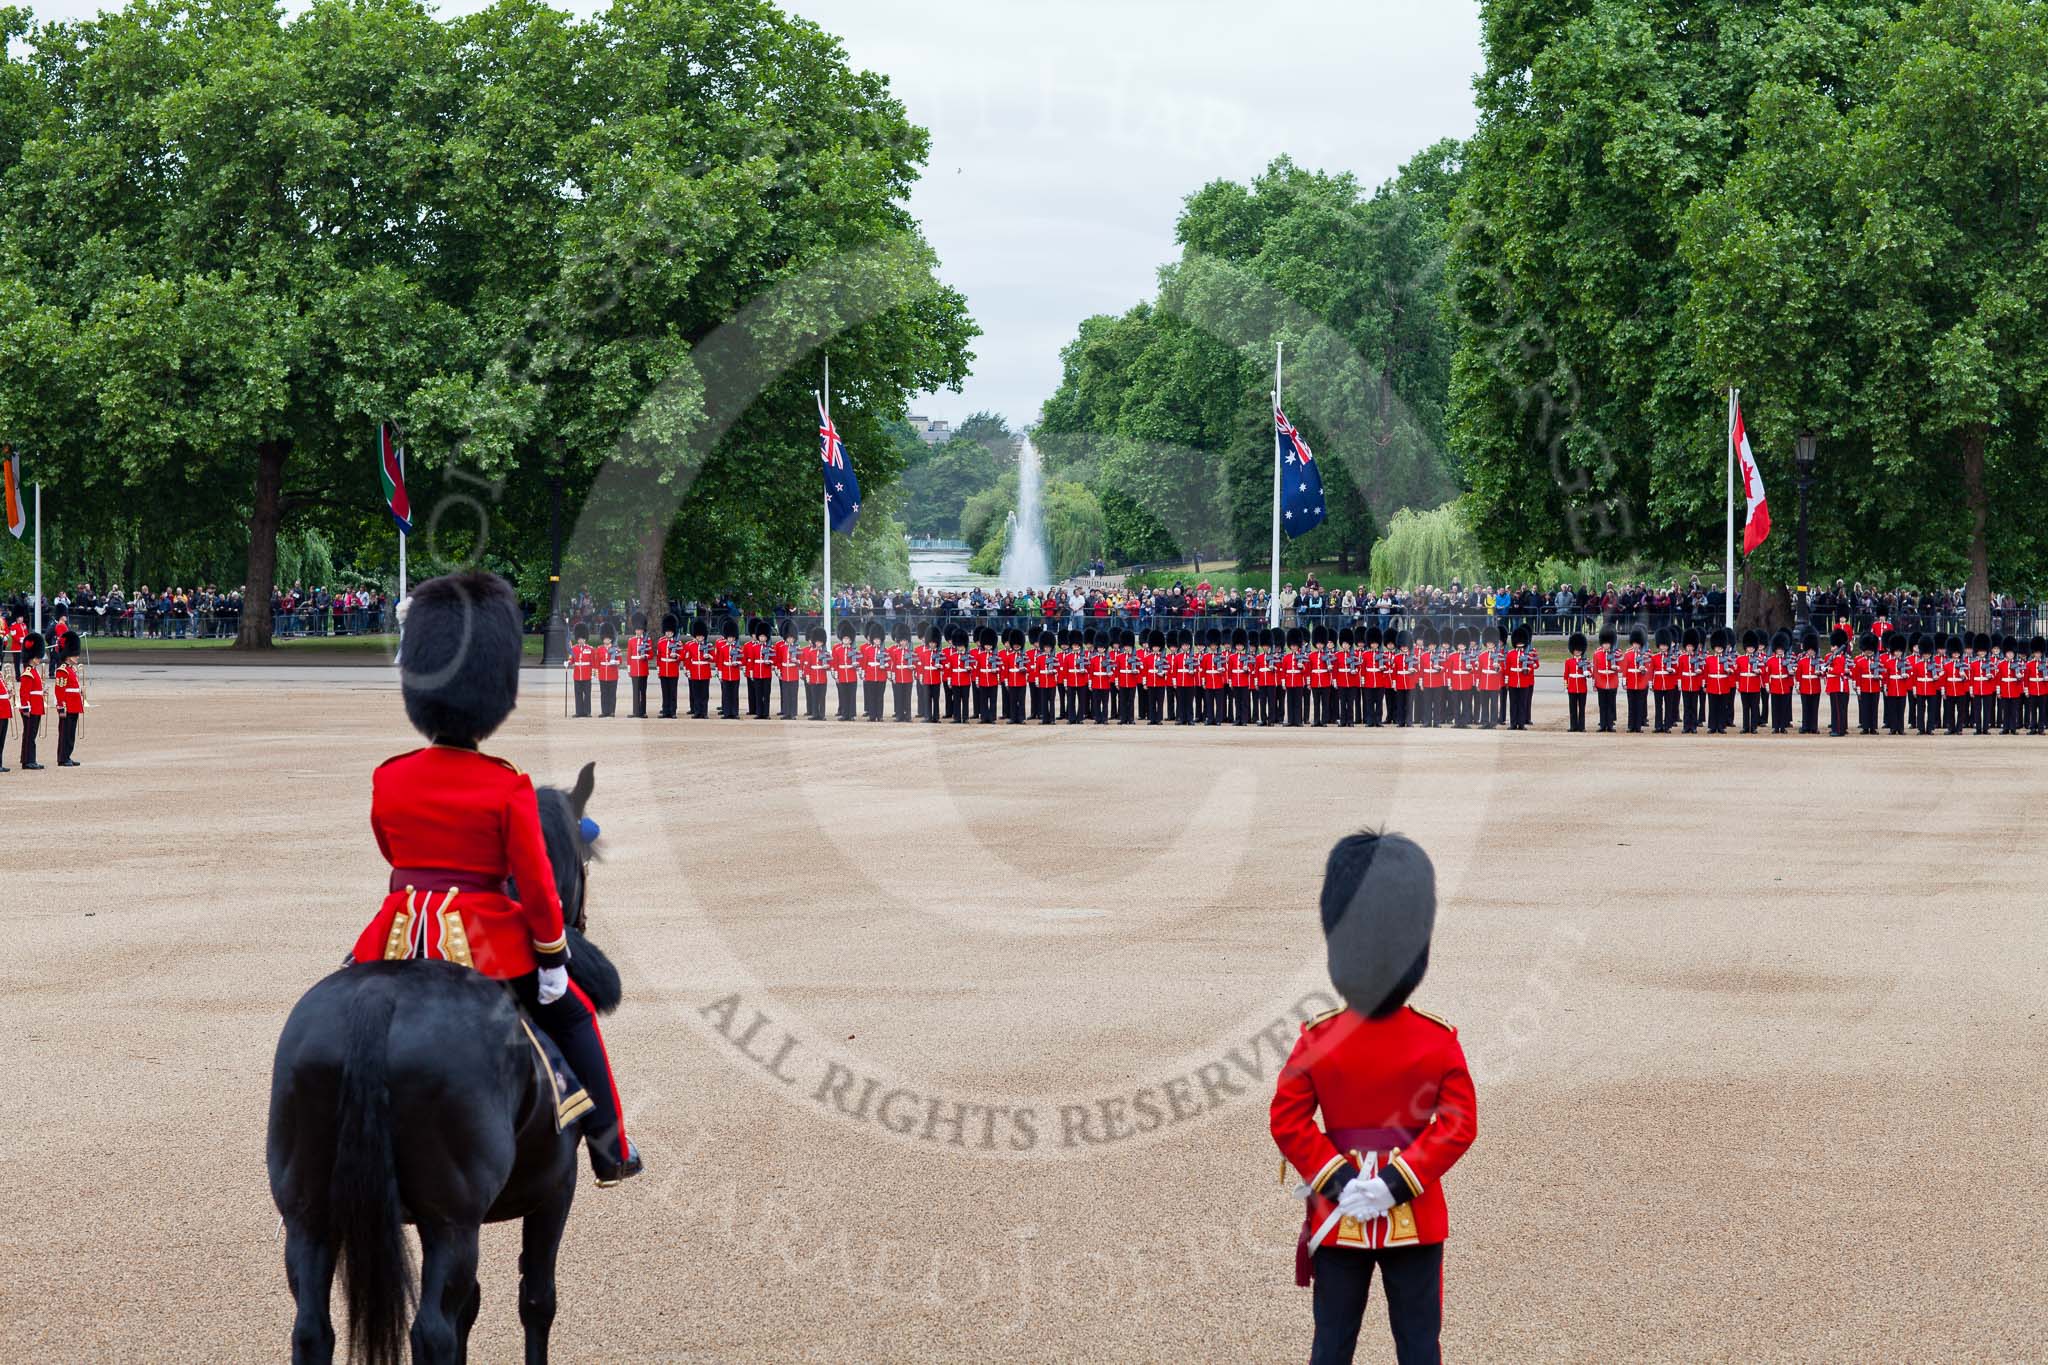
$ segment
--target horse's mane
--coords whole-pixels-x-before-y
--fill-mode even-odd
[[[535,790],[544,843],[556,878],[558,896],[567,913],[572,913],[582,865],[596,856],[582,836],[581,817],[572,794],[548,785]],[[601,1015],[614,1012],[622,1000],[623,984],[616,968],[576,925],[566,926],[570,948],[569,975]],[[583,790],[586,779],[579,780],[579,790]]]

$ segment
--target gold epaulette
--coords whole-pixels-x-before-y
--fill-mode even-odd
[[[1325,1012],[1305,1022],[1303,1026],[1304,1031],[1313,1029],[1345,1013],[1345,1007],[1341,1006]]]
[[[483,754],[478,750],[479,756],[497,764],[515,774],[523,775],[522,770],[515,764],[509,760],[493,755]]]
[[[1457,1032],[1456,1027],[1443,1017],[1411,1005],[1407,1007],[1414,1013],[1454,1034]]]

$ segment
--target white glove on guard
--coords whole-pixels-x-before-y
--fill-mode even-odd
[[[1338,1200],[1338,1208],[1343,1215],[1363,1221],[1369,1221],[1386,1216],[1395,1205],[1394,1196],[1384,1181],[1377,1177],[1354,1180],[1345,1187]]]

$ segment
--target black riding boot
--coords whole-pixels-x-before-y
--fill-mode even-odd
[[[621,1103],[614,1084],[608,1056],[593,1007],[573,981],[561,997],[545,1006],[539,1003],[537,974],[530,974],[511,982],[528,1014],[557,1045],[591,1100],[592,1108],[582,1121],[593,1172],[600,1187],[613,1186],[645,1169],[636,1147],[622,1131]]]

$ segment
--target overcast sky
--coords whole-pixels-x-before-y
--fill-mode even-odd
[[[1058,352],[1089,314],[1122,311],[1153,292],[1156,268],[1174,257],[1173,224],[1182,198],[1213,178],[1247,179],[1282,152],[1313,169],[1354,172],[1369,186],[1387,178],[1416,151],[1445,136],[1469,136],[1474,122],[1471,82],[1480,67],[1478,0],[952,0],[783,0],[783,4],[843,38],[853,63],[887,74],[914,120],[932,131],[932,160],[911,204],[941,258],[943,279],[963,292],[983,333],[966,390],[920,400],[918,411],[955,421],[982,407],[1028,423],[1058,382]],[[103,7],[94,0],[27,0],[41,17],[74,17]],[[568,9],[591,12],[596,0],[566,0]],[[480,7],[454,0],[444,13]]]

